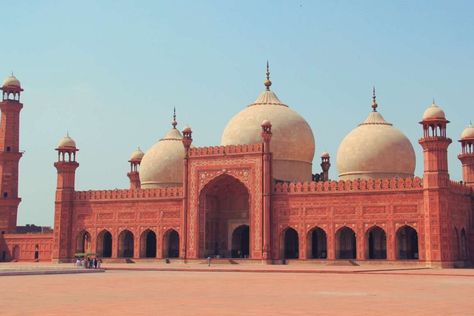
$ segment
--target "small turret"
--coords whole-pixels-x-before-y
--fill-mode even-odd
[[[328,181],[329,179],[329,170],[331,165],[330,160],[330,156],[328,152],[323,152],[321,156],[321,163],[320,165],[322,169],[322,172],[320,176],[320,180],[323,181]]]
[[[469,186],[474,187],[474,126],[470,123],[464,130],[461,135],[459,142],[461,143],[461,152],[458,157],[462,164],[463,178],[464,183]]]
[[[127,174],[130,180],[130,189],[140,189],[141,185],[140,183],[139,172],[139,167],[144,154],[140,147],[136,147],[138,148],[132,153],[130,158],[129,160],[130,166],[130,170]]]

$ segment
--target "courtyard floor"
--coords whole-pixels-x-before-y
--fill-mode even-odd
[[[241,266],[237,272],[231,264],[208,268],[202,265],[195,265],[196,271],[188,271],[183,269],[194,270],[193,265],[169,264],[177,271],[145,271],[161,268],[165,265],[136,264],[109,264],[104,267],[114,268],[104,273],[18,276],[0,276],[0,315],[7,315],[382,315],[472,315],[474,310],[474,269],[427,269],[399,270],[372,268],[363,270],[359,267],[331,267],[318,271],[299,266],[270,266]],[[23,264],[22,269],[52,266],[48,265]],[[278,268],[287,270],[283,273],[276,272]],[[241,272],[249,268],[252,272]],[[3,265],[4,269],[12,265]],[[218,273],[218,269],[227,271]]]

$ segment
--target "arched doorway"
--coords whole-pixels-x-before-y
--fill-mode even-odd
[[[166,258],[178,258],[179,256],[179,236],[177,232],[173,229],[171,229],[164,234],[163,243],[163,257]]]
[[[248,190],[244,184],[232,176],[223,174],[208,183],[200,193],[199,202],[199,256],[205,258],[209,256],[229,257],[233,256],[232,252],[233,240],[233,228],[237,226],[245,225],[250,228],[248,234],[250,239],[251,232],[249,218],[249,212],[250,198]],[[242,230],[241,233],[246,233]]]
[[[405,225],[398,229],[396,236],[397,244],[397,259],[418,259],[419,256],[418,251],[418,238],[416,230],[408,225]]]
[[[103,230],[98,234],[97,239],[96,252],[99,257],[106,258],[110,258],[112,255],[112,236],[110,232],[106,230]]]
[[[356,259],[356,239],[355,232],[351,228],[347,227],[343,227],[337,231],[336,236],[336,259]]]
[[[454,228],[454,236],[453,240],[454,244],[453,249],[453,254],[454,260],[458,260],[461,259],[460,237],[457,228]]]
[[[18,261],[20,258],[20,247],[17,245],[15,245],[13,249],[13,259],[14,261]]]
[[[298,234],[294,228],[288,227],[283,233],[283,258],[286,259],[295,259],[299,258],[299,245]]]
[[[90,253],[91,251],[91,237],[89,233],[84,230],[78,233],[76,240],[76,253]]]
[[[234,230],[232,234],[232,246],[231,257],[236,258],[248,258],[249,254],[249,225],[241,225]]]
[[[39,260],[40,251],[39,250],[39,245],[37,244],[35,245],[34,258],[35,260]]]
[[[124,230],[119,234],[118,247],[118,257],[126,258],[130,258],[133,257],[134,251],[134,238],[133,233],[128,230]]]
[[[326,234],[324,230],[318,227],[311,230],[308,234],[307,243],[307,254],[308,258],[321,259],[327,259],[327,238]]]
[[[467,239],[465,230],[464,227],[461,231],[460,240],[460,250],[461,260],[467,260],[468,255],[467,244]]]
[[[140,241],[140,257],[145,258],[155,258],[156,256],[156,235],[152,230],[148,229],[141,234]]]
[[[386,242],[386,233],[380,226],[374,226],[368,230],[366,234],[366,259],[387,259]]]

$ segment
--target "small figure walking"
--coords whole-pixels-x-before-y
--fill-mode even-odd
[[[211,262],[211,258],[209,255],[207,258],[208,267],[210,267]]]

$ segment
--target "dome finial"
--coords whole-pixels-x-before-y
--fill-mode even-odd
[[[269,91],[270,89],[270,85],[271,87],[272,83],[270,80],[270,76],[269,63],[267,59],[266,70],[266,81],[264,83],[265,87],[266,85],[266,90]]]
[[[173,118],[172,125],[175,130],[177,125],[176,116],[176,109],[174,106],[173,111]]]
[[[377,110],[376,110],[378,106],[378,105],[376,101],[376,91],[375,86],[373,86],[373,90],[372,103],[373,112],[377,112]]]

